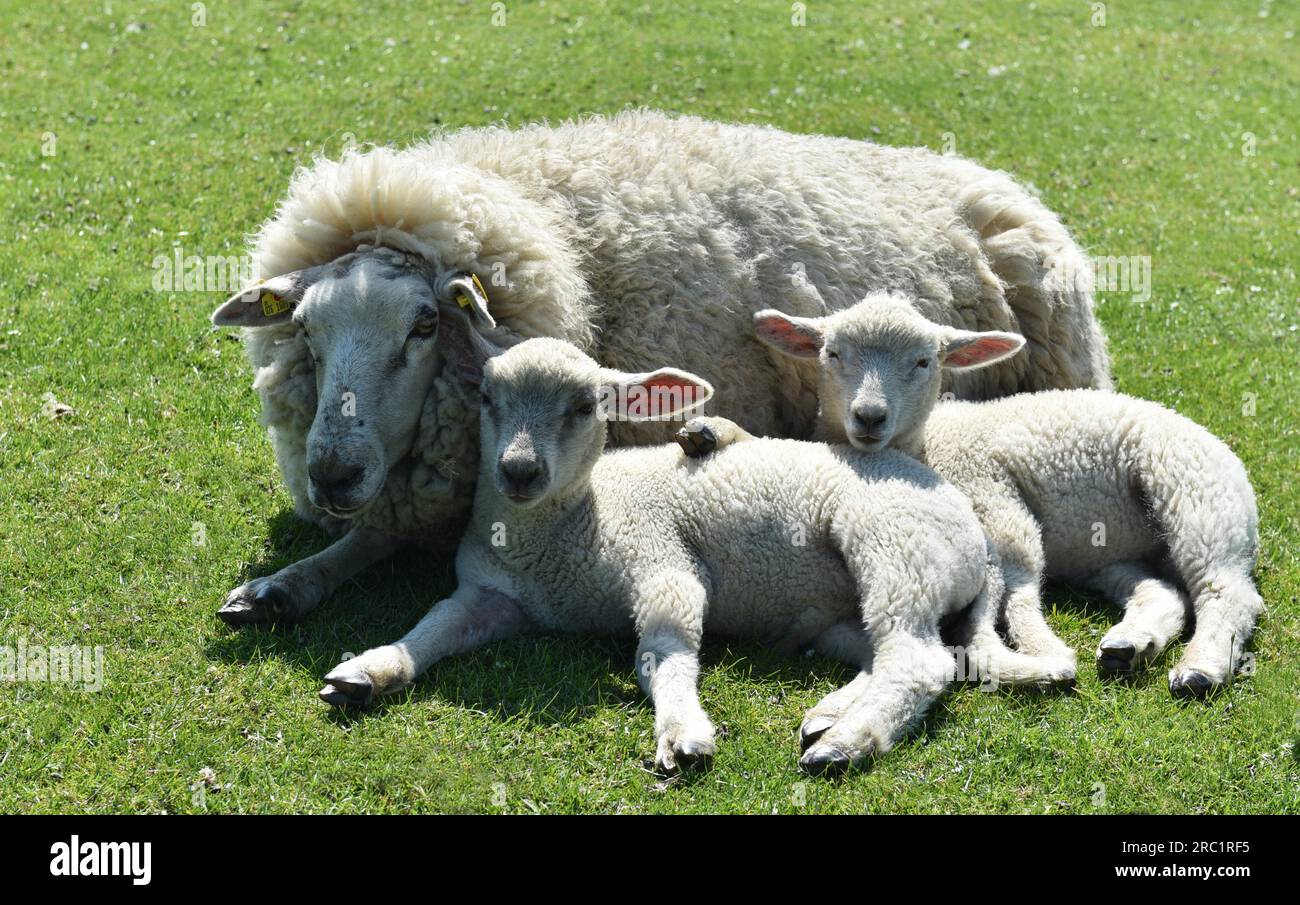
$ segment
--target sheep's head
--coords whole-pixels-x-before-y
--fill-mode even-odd
[[[546,499],[562,499],[581,488],[605,445],[607,420],[670,420],[704,403],[713,394],[712,386],[699,377],[671,368],[636,374],[604,368],[569,343],[553,338],[530,339],[485,361],[481,386],[480,434],[482,462],[479,481],[490,480],[513,505],[532,506]]]
[[[214,313],[213,322],[220,326],[269,327],[291,321],[299,326],[315,363],[317,409],[307,440],[308,497],[313,505],[339,518],[353,518],[373,502],[385,483],[389,469],[409,453],[418,427],[423,402],[440,371],[448,365],[463,369],[466,380],[478,379],[468,348],[465,321],[449,312],[465,306],[486,326],[493,326],[480,285],[466,272],[436,273],[429,262],[387,248],[365,248],[327,264],[278,276],[233,296]]]
[[[870,451],[894,444],[909,446],[940,396],[941,369],[965,370],[989,365],[1015,354],[1024,344],[1024,338],[1014,333],[966,331],[934,323],[919,314],[905,298],[880,292],[848,309],[818,318],[791,317],[773,309],[755,313],[755,331],[762,340],[788,355],[819,360],[820,419],[829,436],[846,438],[854,447]]]

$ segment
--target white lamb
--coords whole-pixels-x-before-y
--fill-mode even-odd
[[[928,321],[905,299],[880,293],[826,318],[800,318],[769,309],[755,315],[756,332],[764,341],[793,356],[820,360],[819,437],[843,439],[866,451],[892,446],[926,463],[968,495],[1001,559],[1006,585],[1005,619],[1021,652],[1073,663],[1073,652],[1051,632],[1042,615],[1040,581],[1045,574],[1091,586],[1125,606],[1125,616],[1102,638],[1096,656],[1102,673],[1130,673],[1155,659],[1184,628],[1187,592],[1195,615],[1195,632],[1169,678],[1171,693],[1199,697],[1222,685],[1236,670],[1263,604],[1251,578],[1257,550],[1257,509],[1243,464],[1224,443],[1193,422],[1153,402],[1090,390],[1049,391],[984,402],[938,402],[941,370],[978,368],[1016,353],[1024,342],[1017,334],[960,331]],[[749,436],[732,424],[716,419],[687,425],[697,455],[716,434],[723,444]]]
[[[775,354],[751,340],[751,315],[780,293],[798,314],[819,315],[849,306],[871,289],[893,289],[914,295],[927,316],[967,328],[1023,330],[1028,354],[953,385],[959,397],[983,398],[1029,389],[1109,385],[1104,340],[1094,314],[1088,260],[1055,215],[1006,175],[930,151],[631,110],[551,127],[464,129],[399,151],[380,147],[316,162],[296,174],[285,199],[252,243],[255,269],[267,282],[240,293],[215,312],[215,324],[244,327],[257,390],[279,465],[299,515],[345,537],[327,550],[233,590],[221,615],[232,624],[301,618],[351,575],[406,540],[450,552],[466,519],[477,470],[477,388],[461,379],[456,349],[431,315],[435,301],[485,288],[500,344],[540,335],[568,339],[607,365],[640,372],[659,354],[718,384],[717,410],[767,434],[808,436],[815,404],[816,368]],[[657,423],[611,425],[615,445],[665,441],[670,431]]]
[[[889,749],[956,675],[955,655],[940,642],[939,620],[971,605],[979,642],[995,637],[991,604],[1002,590],[997,565],[968,501],[912,458],[889,451],[873,454],[793,440],[756,440],[703,460],[687,459],[672,443],[605,452],[607,417],[669,418],[713,395],[707,381],[671,368],[637,375],[603,368],[568,342],[534,338],[488,360],[482,377],[481,462],[472,519],[455,559],[459,586],[401,640],[345,661],[327,675],[321,698],[334,705],[360,704],[407,685],[439,659],[525,630],[638,635],[637,676],[656,707],[657,765],[668,772],[708,759],[715,751],[714,728],[697,699],[698,653],[703,633],[756,637],[790,650],[813,646],[864,669],[854,681],[816,704],[803,721],[804,767],[813,772],[837,770]]]

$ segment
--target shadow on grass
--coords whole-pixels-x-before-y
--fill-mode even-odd
[[[320,705],[328,718],[342,724],[382,717],[389,707],[429,697],[459,708],[534,725],[573,724],[604,708],[648,706],[634,676],[635,640],[547,636],[530,636],[508,640],[437,664],[406,692],[380,699],[366,710],[339,711]],[[348,655],[396,640],[455,586],[451,544],[443,556],[410,550],[378,564],[349,582],[300,625],[223,631],[208,644],[208,656],[229,662],[246,663],[268,658],[277,659],[306,674],[320,677]],[[779,653],[760,643],[714,642],[706,642],[701,661],[708,674],[720,670],[781,698],[790,690],[839,687],[852,677],[853,669],[832,661]],[[268,555],[231,584],[270,573],[325,547],[332,539],[285,510],[269,522]],[[1121,608],[1104,599],[1053,583],[1043,596],[1063,612],[1094,621],[1119,620]],[[1028,708],[1045,707],[1067,691],[1005,688],[998,691]],[[913,739],[937,733],[948,719],[946,707],[934,706],[911,735]],[[1159,661],[1149,669],[1118,681],[1141,685],[1160,677]],[[976,688],[973,683],[955,684],[944,696]],[[1089,653],[1081,651],[1080,669],[1089,669]]]

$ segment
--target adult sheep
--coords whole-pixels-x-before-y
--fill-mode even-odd
[[[609,367],[636,372],[667,358],[717,386],[714,409],[762,434],[807,437],[816,411],[817,370],[753,341],[751,314],[775,306],[793,315],[816,316],[850,306],[873,289],[904,292],[934,321],[975,330],[1011,330],[1025,335],[1028,354],[951,381],[959,398],[984,398],[1043,388],[1110,387],[1104,340],[1093,311],[1088,261],[1055,215],[1006,175],[930,151],[633,111],[559,125],[460,130],[399,151],[378,147],[298,171],[276,215],[255,235],[254,270],[267,281],[232,297],[214,314],[214,324],[244,327],[265,423],[298,515],[344,537],[324,551],[232,591],[219,614],[230,624],[299,619],[350,576],[409,540],[453,550],[468,513],[477,462],[477,388],[461,364],[453,317],[438,327],[437,306],[463,294],[480,295],[499,324],[491,337],[501,346],[537,336],[565,338]],[[611,431],[613,444],[663,442],[672,432],[667,425],[625,423]]]

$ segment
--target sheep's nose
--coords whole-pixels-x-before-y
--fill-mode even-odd
[[[882,405],[859,405],[854,407],[852,412],[854,423],[860,432],[869,436],[877,435],[883,428],[888,418],[889,412],[887,407]]]
[[[333,455],[309,463],[308,473],[318,492],[332,502],[337,502],[339,498],[344,496],[360,482],[364,472],[363,466],[342,461]]]
[[[507,495],[519,497],[530,496],[545,477],[545,468],[539,459],[521,457],[501,460],[499,467],[503,488]]]

